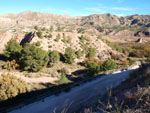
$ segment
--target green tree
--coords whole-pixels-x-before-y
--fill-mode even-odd
[[[71,47],[67,47],[69,48],[66,48],[65,52],[64,57],[66,63],[70,64],[74,63],[75,57],[75,52]]]
[[[56,63],[58,63],[60,60],[60,55],[58,51],[54,50],[55,51],[50,51],[49,54],[49,65],[52,66]]]
[[[20,59],[21,65],[23,69],[24,70],[25,70],[29,71],[34,72],[40,71],[42,68],[47,66],[49,59],[48,53],[40,48],[38,48],[31,44],[26,44],[23,49],[21,53],[21,57]]]
[[[20,94],[27,92],[27,84],[24,82],[26,81],[24,81],[19,78],[18,78],[15,76],[11,74],[2,74],[0,77],[0,101],[3,101],[8,99],[11,98],[15,97]]]
[[[16,60],[19,58],[21,53],[22,47],[18,42],[15,41],[17,40],[12,40],[8,41],[6,46],[5,47],[4,53],[6,57],[7,57],[11,60],[15,59]]]
[[[117,68],[117,64],[112,60],[106,60],[103,64],[102,66],[104,71],[115,69]]]
[[[89,59],[93,59],[95,57],[96,53],[96,48],[89,48],[89,52],[88,52],[87,56]]]

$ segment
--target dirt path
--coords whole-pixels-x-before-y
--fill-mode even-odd
[[[132,72],[139,67],[138,66],[134,67],[130,70],[124,71],[119,73],[111,74],[108,76],[103,76],[91,82],[89,82],[78,87],[73,88],[70,92],[66,93],[62,93],[58,96],[52,96],[48,97],[43,100],[30,104],[22,108],[15,110],[9,113],[53,113],[54,109],[56,112],[56,113],[60,113],[61,110],[65,108],[69,106],[70,106],[68,112],[68,113],[72,113],[73,112],[79,108],[83,106],[90,105],[94,101],[101,95],[104,95],[109,89],[117,87],[119,84],[128,78],[131,72]]]

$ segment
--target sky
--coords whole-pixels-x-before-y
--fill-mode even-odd
[[[110,13],[114,15],[123,16],[138,14],[141,15],[145,15],[150,14],[150,0],[1,0],[0,3],[0,14],[13,13],[18,13],[29,10],[32,11],[50,13],[63,15],[78,16],[85,16],[93,14],[99,14]]]

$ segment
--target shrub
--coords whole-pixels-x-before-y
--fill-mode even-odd
[[[87,55],[89,49],[87,44],[81,43],[80,43],[83,50],[83,53]]]
[[[78,27],[77,32],[80,33],[84,34],[85,33],[85,29],[81,28],[79,28]]]
[[[98,65],[103,63],[96,59],[86,59],[83,63],[83,64],[86,68],[89,64],[94,64],[94,63]]]
[[[43,38],[43,33],[40,31],[39,31],[36,33],[39,38]]]
[[[66,38],[65,33],[63,33],[63,37],[62,41],[65,43],[67,43],[67,39]]]
[[[75,53],[78,59],[80,59],[83,55],[82,51],[81,50],[77,50],[79,51],[75,51],[77,52]]]
[[[39,41],[35,43],[36,46],[40,46],[41,45],[40,41]]]
[[[11,60],[16,59],[18,59],[19,58],[21,53],[22,47],[18,42],[15,41],[17,40],[10,40],[9,42],[8,40],[6,47],[5,45],[4,55]]]
[[[111,58],[115,60],[120,60],[122,58],[121,55],[112,53]]]
[[[20,59],[21,65],[23,69],[23,70],[35,72],[40,71],[43,67],[47,66],[49,60],[48,53],[40,48],[38,48],[31,44],[26,44],[23,49],[21,53],[21,57]]]
[[[116,69],[117,68],[117,64],[112,60],[106,60],[103,64],[102,66],[104,71],[109,70]]]
[[[44,27],[40,30],[44,31],[48,30]]]
[[[53,37],[52,34],[50,34],[46,37],[48,38],[52,38]]]
[[[88,52],[87,56],[89,59],[93,59],[95,57],[96,53],[96,48],[89,48],[89,52]]]
[[[83,35],[82,34],[80,38],[79,36],[81,42],[84,42],[86,39],[87,38]]]
[[[57,43],[61,38],[60,34],[58,34],[55,40]]]
[[[97,39],[98,37],[98,39],[102,39],[102,35],[98,35]]]
[[[93,63],[89,64],[88,63],[87,69],[88,75],[94,75],[102,71],[102,68],[101,64]]]
[[[102,64],[103,63],[96,59],[88,59],[84,61],[83,64],[87,69],[88,75],[94,75],[102,71],[103,71]]]
[[[8,99],[11,98],[15,97],[20,94],[27,92],[27,85],[24,81],[19,78],[15,77],[14,75],[8,74],[2,74],[0,77],[0,101],[3,101]]]
[[[38,30],[38,27],[36,26],[33,27],[35,28],[33,29]]]
[[[53,32],[54,30],[53,26],[50,27],[50,32]]]
[[[18,69],[20,67],[18,63],[17,64],[16,60],[14,60],[6,62],[3,66],[3,69],[12,70]]]
[[[71,44],[72,39],[69,35],[67,38],[67,43]]]
[[[70,64],[74,63],[75,57],[75,52],[71,47],[67,47],[69,48],[66,48],[65,52],[64,57],[66,63]]]
[[[60,60],[60,56],[59,52],[55,50],[56,51],[50,51],[49,54],[49,65],[52,66],[56,63],[58,63]]]
[[[122,53],[122,48],[121,48],[117,45],[109,41],[102,38],[101,39],[101,40],[114,50],[115,50]]]
[[[62,68],[60,71],[61,73],[65,73],[65,74],[69,75],[70,73],[69,69],[66,67]]]
[[[57,83],[61,85],[61,84],[65,84],[70,82],[71,81],[67,79],[69,78],[67,78],[65,73],[62,73],[61,76],[61,78]]]
[[[129,60],[126,60],[122,61],[122,64],[125,66],[129,65]]]
[[[136,61],[135,59],[128,58],[129,64],[130,65],[134,64]]]

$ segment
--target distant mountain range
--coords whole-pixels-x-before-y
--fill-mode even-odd
[[[37,26],[50,27],[50,26],[59,27],[65,28],[69,30],[69,29],[76,30],[79,28],[83,28],[87,29],[87,27],[90,28],[95,28],[101,32],[103,32],[103,30],[99,29],[99,27],[107,29],[109,29],[109,31],[108,33],[113,30],[115,30],[111,28],[119,27],[121,30],[124,26],[124,29],[123,30],[128,28],[132,28],[132,30],[136,31],[134,34],[145,33],[146,35],[150,35],[150,28],[149,30],[150,24],[150,15],[133,15],[124,17],[120,17],[115,15],[107,14],[95,14],[87,16],[73,17],[65,15],[58,15],[46,13],[34,12],[30,11],[26,11],[21,13],[15,14],[9,14],[1,15],[0,18],[0,29],[18,28],[18,27],[23,28],[27,28],[25,27],[32,28],[37,25]]]

